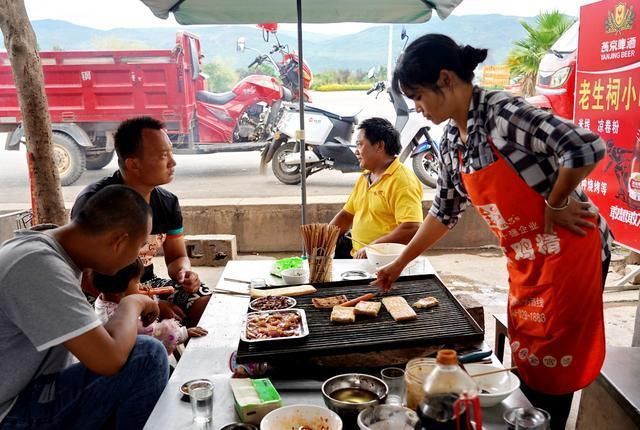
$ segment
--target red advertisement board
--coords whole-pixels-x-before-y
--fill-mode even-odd
[[[640,0],[604,0],[581,7],[574,119],[577,124],[598,133],[607,143],[607,154],[590,175],[581,185],[608,221],[617,242],[636,251],[640,251],[640,45]]]

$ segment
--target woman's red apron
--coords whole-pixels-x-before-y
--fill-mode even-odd
[[[587,229],[587,236],[581,237],[560,226],[554,227],[555,234],[544,234],[545,203],[542,196],[528,186],[524,181],[494,148],[497,160],[489,166],[474,173],[461,175],[464,185],[473,204],[497,237],[508,260],[509,283],[508,312],[508,328],[512,352],[512,360],[526,384],[535,390],[548,394],[563,394],[575,391],[589,385],[598,375],[604,359],[605,349],[602,290],[601,239],[597,228]]]

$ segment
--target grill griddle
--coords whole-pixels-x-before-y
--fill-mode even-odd
[[[385,296],[403,296],[410,305],[421,298],[431,296],[437,298],[440,304],[432,309],[416,309],[417,320],[396,323],[383,305],[377,318],[358,316],[354,324],[335,324],[330,322],[330,310],[316,309],[311,302],[311,297],[325,297],[343,294],[351,299],[370,292],[378,292],[377,288],[369,285],[370,280],[348,281],[314,284],[319,291],[312,295],[297,297],[297,307],[305,310],[310,333],[306,338],[291,340],[281,340],[250,344],[240,341],[237,354],[237,361],[241,363],[250,361],[289,360],[304,357],[384,350],[452,343],[476,342],[483,340],[483,331],[464,308],[436,276],[432,275],[403,276],[395,282],[392,291]],[[373,301],[380,301],[381,297],[377,296]]]

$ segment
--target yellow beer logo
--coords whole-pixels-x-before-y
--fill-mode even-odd
[[[635,14],[633,10],[633,6],[628,7],[626,3],[621,2],[616,5],[613,11],[608,12],[605,25],[607,34],[612,33],[620,34],[622,31],[631,29],[635,18]]]

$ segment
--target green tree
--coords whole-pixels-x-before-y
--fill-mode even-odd
[[[222,92],[231,90],[233,87],[239,80],[238,74],[231,68],[219,60],[215,60],[211,63],[203,64],[202,68],[204,72],[208,77],[207,81],[209,91],[216,92]]]
[[[507,61],[512,76],[517,77],[521,77],[522,91],[524,96],[529,96],[534,94],[539,65],[542,58],[560,36],[575,22],[570,18],[562,14],[556,10],[546,12],[541,12],[536,18],[535,25],[532,26],[525,22],[521,22],[521,24],[527,32],[527,38],[513,42],[515,46],[509,54]]]

